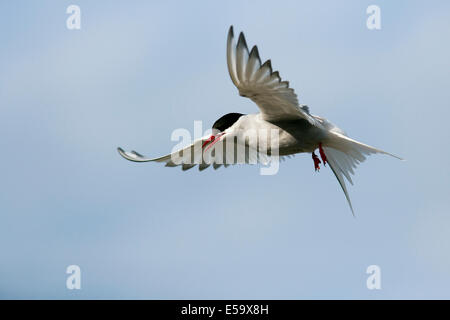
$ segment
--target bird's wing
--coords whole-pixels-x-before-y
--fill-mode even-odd
[[[229,30],[227,42],[227,61],[229,74],[233,82],[238,89],[241,96],[247,97],[257,104],[261,111],[263,118],[268,121],[286,120],[303,118],[313,125],[315,124],[315,119],[310,115],[307,106],[299,106],[297,96],[287,81],[281,81],[278,71],[273,72],[270,59],[262,65],[257,48],[255,45],[249,53],[244,34],[241,32],[236,46],[234,40],[233,25]]]
[[[223,165],[227,167],[231,164],[268,164],[273,158],[248,146],[241,144],[232,136],[225,136],[211,146],[205,145],[208,141],[208,135],[195,141],[190,145],[172,153],[158,158],[148,158],[135,151],[127,152],[119,147],[118,151],[121,156],[130,161],[139,162],[158,162],[165,163],[167,167],[181,166],[183,171],[190,169],[197,165],[199,166],[199,170],[202,171],[212,165],[215,170]]]

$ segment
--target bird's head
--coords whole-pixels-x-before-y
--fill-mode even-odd
[[[245,114],[237,113],[229,113],[216,120],[212,127],[213,134],[203,143],[203,148],[209,144],[208,148],[209,148],[214,144],[219,141],[221,137],[225,134],[225,130],[231,127],[240,117],[244,115]]]
[[[234,124],[240,117],[244,115],[245,114],[237,113],[229,113],[216,120],[212,127],[212,128],[214,132],[214,129],[218,130],[219,132],[223,132]]]

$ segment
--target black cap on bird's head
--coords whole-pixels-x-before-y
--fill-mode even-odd
[[[202,147],[203,148],[207,147],[206,148],[206,150],[210,148],[216,143],[220,140],[221,140],[225,133],[224,131],[232,126],[240,117],[244,115],[245,114],[237,113],[229,113],[216,120],[212,127],[213,130],[213,134],[203,142]]]
[[[213,124],[212,129],[216,129],[222,132],[224,131],[233,125],[240,117],[244,115],[245,114],[237,113],[228,113],[220,118]]]

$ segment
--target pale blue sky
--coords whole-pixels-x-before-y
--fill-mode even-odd
[[[395,298],[450,298],[450,222],[448,125],[450,93],[450,3],[446,1],[218,1],[77,1],[2,1],[0,7],[0,136],[2,179],[0,186],[0,298],[136,298],[140,299],[231,298],[279,299],[326,298],[390,299]],[[309,105],[312,113],[329,118],[354,138],[406,158],[406,162],[383,156],[372,156],[356,171],[355,186],[348,187],[357,216],[354,220],[338,184],[328,167],[315,174],[310,155],[304,154],[282,163],[277,176],[260,176],[258,166],[241,166],[226,169],[184,172],[157,164],[137,164],[126,161],[117,154],[116,146],[137,150],[151,157],[165,154],[172,149],[171,132],[178,127],[193,130],[193,120],[203,120],[206,127],[227,112],[253,113],[258,109],[251,101],[239,97],[227,73],[225,57],[226,34],[231,23],[237,32],[244,29],[249,45],[258,44],[262,59],[271,58],[273,66],[295,88],[301,102]],[[373,263],[382,267],[382,290],[372,292],[366,288],[366,268]],[[65,268],[74,263],[82,269],[82,290],[67,291]],[[366,27],[366,7],[372,3],[381,7],[382,30],[370,32]],[[81,30],[71,31],[66,28],[66,7],[71,4],[80,5],[82,14]]]

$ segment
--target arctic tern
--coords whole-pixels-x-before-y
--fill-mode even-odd
[[[233,25],[228,31],[227,46],[227,62],[229,74],[240,95],[251,99],[259,108],[261,112],[254,114],[228,113],[217,120],[212,127],[212,134],[201,138],[186,147],[159,158],[147,158],[134,151],[126,152],[118,147],[119,154],[128,160],[136,162],[162,162],[171,167],[181,165],[183,170],[189,169],[198,164],[200,172],[211,165],[216,169],[222,165],[226,166],[238,163],[265,163],[275,154],[281,158],[299,153],[311,153],[315,170],[319,170],[322,162],[324,166],[328,163],[343,191],[353,214],[354,210],[345,184],[344,177],[353,185],[350,174],[354,174],[354,170],[357,165],[365,160],[367,155],[378,153],[385,154],[403,160],[399,157],[350,138],[342,130],[325,118],[311,114],[308,106],[299,104],[297,96],[287,81],[282,81],[278,71],[272,71],[271,60],[262,63],[256,45],[249,52],[244,35],[241,31],[236,45],[234,38]],[[244,145],[248,149],[256,151],[256,158],[251,156],[251,152],[246,152],[242,161],[238,161],[233,157],[231,161],[226,156],[227,152],[231,152],[228,147],[225,152],[207,152],[212,146],[222,145],[226,141],[238,145]],[[268,132],[276,129],[278,133],[278,150],[271,150],[270,146],[262,148],[256,139],[249,138],[249,131],[256,132],[261,131]],[[315,149],[319,149],[320,159],[315,153]]]

